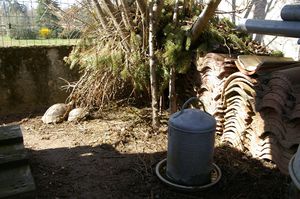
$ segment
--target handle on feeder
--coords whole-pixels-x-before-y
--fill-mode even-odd
[[[180,115],[182,113],[185,108],[186,108],[189,103],[196,100],[200,102],[203,108],[204,112],[206,112],[205,106],[204,106],[203,102],[196,97],[192,97],[186,101],[183,105],[181,111]]]

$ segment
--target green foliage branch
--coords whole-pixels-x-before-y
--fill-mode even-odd
[[[142,13],[137,1],[130,1],[130,6],[125,9],[126,6],[119,5],[115,6],[108,3],[110,1],[101,1],[103,9],[96,11],[97,6],[90,3],[85,7],[87,16],[89,16],[89,21],[85,21],[86,27],[82,32],[80,43],[75,47],[70,55],[66,60],[72,67],[79,66],[81,70],[84,74],[88,73],[95,78],[95,74],[110,73],[109,78],[117,80],[113,81],[114,85],[106,88],[101,87],[95,87],[96,81],[92,81],[89,77],[89,82],[82,79],[80,82],[85,82],[86,87],[92,88],[97,88],[99,93],[116,93],[105,100],[95,106],[102,107],[117,96],[122,98],[131,96],[133,94],[137,97],[141,95],[148,98],[150,94],[148,46],[147,39],[148,34],[147,13]],[[170,67],[175,65],[177,73],[185,73],[191,65],[195,50],[189,50],[190,40],[188,32],[191,26],[196,19],[195,16],[201,12],[203,6],[186,7],[184,11],[179,13],[177,26],[172,22],[173,8],[173,4],[168,2],[164,5],[157,28],[156,37],[157,48],[155,52],[160,95],[162,95],[165,89],[168,87]],[[238,33],[235,29],[234,25],[227,19],[221,19],[214,17],[207,28],[203,33],[196,50],[201,53],[213,52],[228,53],[258,53],[250,46],[251,39],[246,33]],[[89,102],[91,101],[78,96],[84,95],[88,91],[78,89],[81,84],[77,84],[74,88],[70,98],[79,101],[81,105],[90,106]],[[89,99],[94,97],[89,95]],[[93,79],[99,79],[99,77]]]

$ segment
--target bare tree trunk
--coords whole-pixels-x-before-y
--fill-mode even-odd
[[[158,129],[159,127],[158,104],[158,96],[157,81],[156,72],[155,57],[154,53],[155,49],[155,28],[154,9],[155,6],[152,0],[150,0],[149,3],[149,55],[150,75],[151,92],[152,102],[152,125],[154,129]]]
[[[169,106],[170,114],[172,114],[176,112],[177,110],[176,93],[176,87],[175,83],[176,79],[176,69],[175,65],[172,65],[170,69],[170,73],[169,88]],[[175,25],[176,26],[177,26],[178,20],[178,6],[179,0],[175,0],[175,3],[173,17],[173,21]]]
[[[208,23],[210,19],[214,14],[221,0],[210,0],[210,1],[206,7],[204,9],[199,16],[197,20],[193,26],[191,30],[191,44],[190,49],[192,49],[197,46],[197,42],[201,34],[204,30]]]

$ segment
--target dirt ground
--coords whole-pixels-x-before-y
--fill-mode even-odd
[[[32,172],[37,186],[37,194],[38,198],[127,198],[147,198],[151,199],[166,198],[242,198],[286,198],[290,179],[286,176],[282,175],[273,163],[258,161],[228,146],[221,144],[217,135],[214,161],[222,170],[222,180],[211,189],[196,193],[185,193],[174,190],[161,183],[155,174],[155,164],[166,157],[167,143],[167,117],[163,122],[163,127],[157,132],[151,132],[150,123],[151,113],[149,109],[141,109],[130,107],[120,107],[101,113],[101,118],[77,123],[43,124],[40,116],[22,120],[21,125],[24,137],[25,147],[28,149]]]

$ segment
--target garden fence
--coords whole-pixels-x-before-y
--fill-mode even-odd
[[[66,18],[62,13],[67,13],[72,16],[77,14],[79,6],[78,0],[0,0],[0,47],[19,46],[49,45],[74,45],[79,37],[80,35],[80,29],[77,25],[73,17]]]

